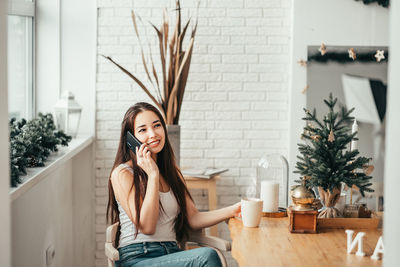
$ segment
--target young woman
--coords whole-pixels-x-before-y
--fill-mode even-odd
[[[177,242],[184,240],[190,229],[195,230],[211,226],[240,213],[240,203],[222,209],[206,212],[199,212],[196,208],[179,169],[176,164],[173,152],[167,136],[165,123],[159,111],[153,106],[147,103],[138,103],[128,109],[122,122],[120,141],[109,181],[109,200],[107,210],[107,217],[112,223],[119,222],[120,224],[115,244],[119,251],[120,260],[116,262],[116,266],[126,267],[131,266],[222,266],[217,254],[212,248],[200,248],[184,251],[178,247]],[[143,144],[134,153],[127,147],[126,138],[128,130]]]

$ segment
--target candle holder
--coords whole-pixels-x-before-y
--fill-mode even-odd
[[[288,163],[285,157],[279,154],[269,154],[264,156],[259,160],[257,168],[256,191],[257,197],[263,200],[263,216],[272,217],[277,217],[286,216],[286,209],[288,206]]]

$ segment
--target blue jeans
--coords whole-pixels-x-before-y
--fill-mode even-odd
[[[178,247],[176,242],[142,242],[128,245],[118,249],[120,257],[120,259],[114,263],[116,267],[134,267],[139,266],[146,267],[151,266],[174,267],[182,266],[183,267],[218,267],[222,265],[217,252],[211,248],[205,247],[183,251]]]

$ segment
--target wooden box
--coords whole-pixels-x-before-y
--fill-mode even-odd
[[[292,209],[292,207],[288,207],[289,221],[289,229],[291,233],[317,233],[317,219],[318,211],[314,210],[306,211],[297,211]]]

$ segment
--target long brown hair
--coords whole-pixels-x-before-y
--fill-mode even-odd
[[[186,193],[192,199],[191,195],[182,179],[183,177],[176,163],[174,154],[168,138],[165,121],[160,113],[153,105],[143,102],[139,102],[129,108],[125,114],[124,118],[121,125],[121,132],[119,144],[115,160],[110,175],[108,183],[109,197],[107,208],[107,222],[111,221],[112,224],[119,222],[119,212],[118,207],[111,182],[111,175],[114,169],[123,163],[131,161],[133,168],[133,176],[132,174],[133,183],[130,192],[135,188],[135,192],[134,196],[135,200],[136,218],[138,223],[140,219],[141,202],[144,198],[146,193],[148,176],[137,164],[136,155],[126,146],[126,135],[128,130],[134,133],[134,121],[137,115],[144,111],[152,111],[158,116],[164,129],[165,137],[165,143],[163,148],[157,155],[157,164],[160,173],[170,187],[177,201],[180,210],[175,220],[174,225],[177,240],[180,242],[186,237],[190,228],[187,217],[186,202]],[[118,247],[120,232],[120,227],[119,225],[114,246]],[[135,239],[138,233],[138,225],[136,225]]]

